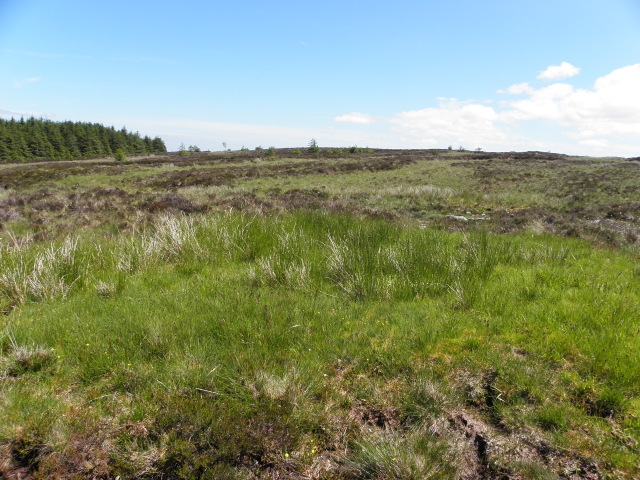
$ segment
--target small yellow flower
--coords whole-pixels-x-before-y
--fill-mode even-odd
[[[311,453],[314,454],[316,453],[316,449],[315,448],[311,450]]]
[[[87,346],[87,347],[91,345],[88,343],[84,345]]]
[[[284,456],[285,458],[289,458],[289,454],[287,453],[285,453]]]

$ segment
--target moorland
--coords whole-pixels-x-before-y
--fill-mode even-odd
[[[490,152],[454,150],[377,150],[353,147],[344,149],[261,149],[236,151],[161,153],[115,158],[1,164],[0,174],[0,478],[297,479],[570,479],[639,478],[640,445],[640,159],[575,157],[545,152]]]

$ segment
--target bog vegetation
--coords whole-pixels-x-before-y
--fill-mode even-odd
[[[548,154],[499,154],[445,151],[322,150],[287,150],[173,154],[138,160],[42,163],[30,168],[12,164],[0,168],[0,217],[3,224],[0,265],[0,474],[8,478],[291,479],[564,479],[637,478],[640,473],[640,283],[637,160],[573,158]]]

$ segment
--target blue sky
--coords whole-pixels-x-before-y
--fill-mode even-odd
[[[181,143],[211,150],[258,146],[301,147],[315,137],[321,146],[365,146],[385,148],[481,148],[488,151],[537,150],[576,154],[640,156],[640,0],[540,0],[533,2],[511,0],[333,1],[262,1],[208,2],[191,0],[173,1],[0,0],[0,116],[35,115],[61,120],[97,122],[162,137],[173,151]]]

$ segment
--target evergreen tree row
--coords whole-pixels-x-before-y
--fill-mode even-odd
[[[163,140],[158,137],[152,139],[148,136],[142,137],[137,133],[128,132],[124,127],[120,130],[102,125],[82,122],[57,122],[32,118],[26,119],[0,119],[0,163],[28,161],[42,159],[72,159],[114,155],[120,149],[129,155],[167,152]]]

